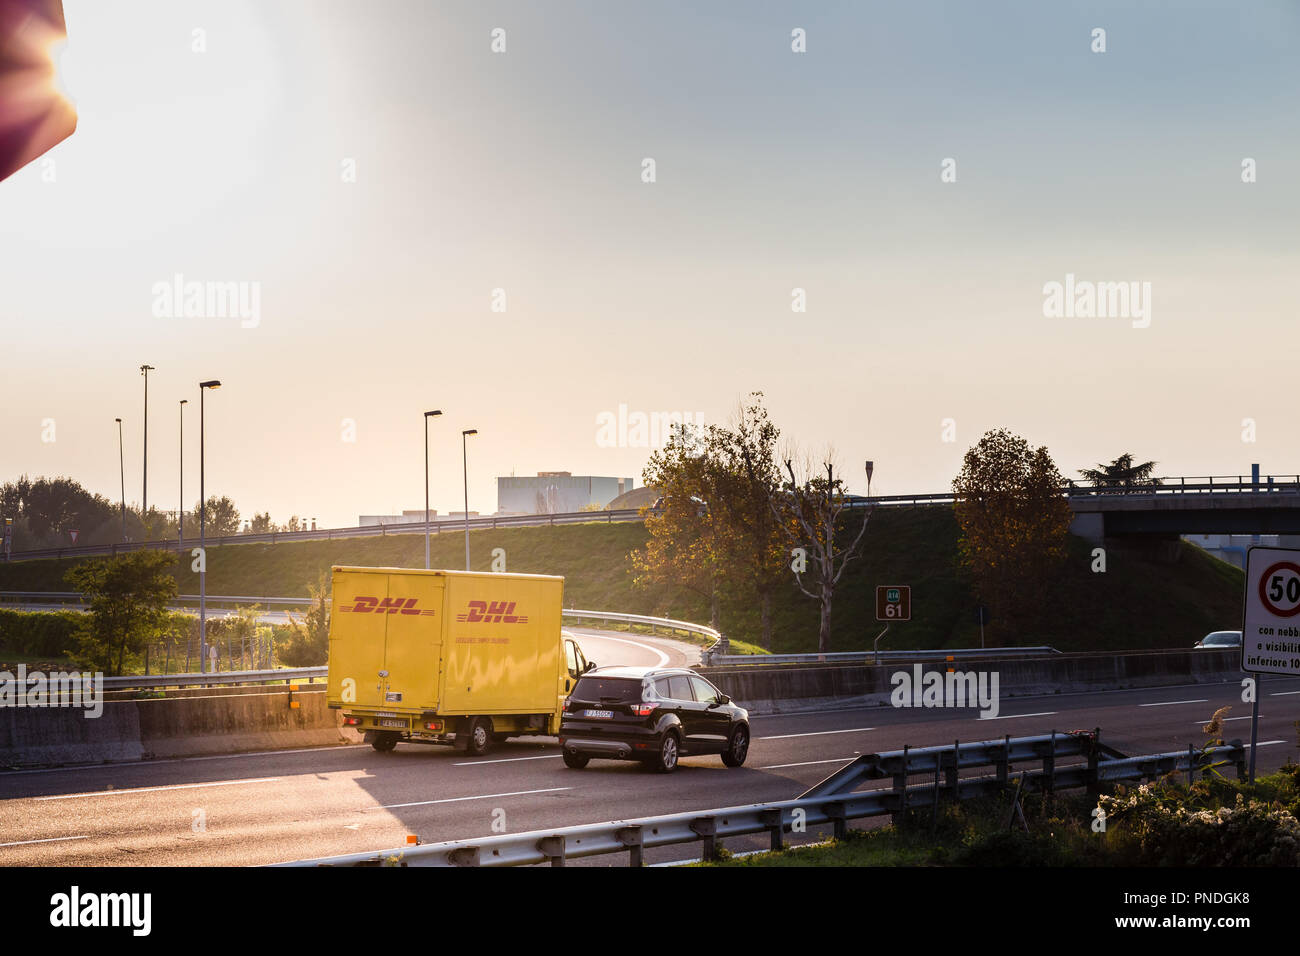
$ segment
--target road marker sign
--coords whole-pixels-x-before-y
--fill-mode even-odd
[[[1242,645],[1242,670],[1250,673],[1300,675],[1300,550],[1258,547],[1248,549],[1243,607]]]
[[[910,620],[910,586],[878,586],[876,590],[876,615],[878,621],[897,622]]]

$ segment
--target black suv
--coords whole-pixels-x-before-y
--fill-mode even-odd
[[[581,677],[565,702],[559,737],[565,765],[579,770],[593,757],[640,761],[657,771],[665,774],[675,769],[680,755],[720,754],[727,767],[741,767],[746,757],[750,740],[748,713],[701,676],[685,668],[617,667],[593,669]]]

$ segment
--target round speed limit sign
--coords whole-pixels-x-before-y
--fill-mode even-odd
[[[1300,614],[1300,565],[1289,561],[1281,561],[1268,566],[1259,579],[1258,588],[1259,596],[1264,608],[1277,617],[1287,618]]]

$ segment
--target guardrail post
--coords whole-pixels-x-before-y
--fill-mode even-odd
[[[1239,780],[1247,780],[1249,776],[1245,756],[1245,752],[1241,739],[1237,739],[1230,742],[1229,746],[1233,748],[1237,772]]]
[[[706,862],[716,859],[717,843],[715,817],[701,817],[691,821],[690,828],[703,839],[703,845],[702,860]]]
[[[771,838],[770,850],[776,852],[784,849],[783,836],[783,818],[782,811],[778,809],[763,810],[760,816],[760,821],[768,830]]]
[[[839,801],[824,804],[823,811],[833,822],[834,837],[838,842],[847,839],[847,823],[845,805]]]
[[[629,866],[638,868],[643,866],[643,844],[642,829],[640,825],[630,825],[617,831],[616,836],[629,850]]]
[[[1100,728],[1095,728],[1092,742],[1088,755],[1088,763],[1086,783],[1086,792],[1089,797],[1097,797],[1100,793],[1098,768],[1100,745]]]
[[[910,745],[904,745],[902,757],[902,767],[899,773],[893,774],[893,789],[898,798],[898,808],[892,817],[892,821],[895,826],[899,825],[905,816],[908,808],[907,785],[908,754],[910,749]]]
[[[946,784],[951,794],[951,799],[955,802],[959,799],[958,790],[958,766],[960,759],[960,744],[959,740],[954,740],[954,746],[952,764],[947,770],[946,780]],[[937,802],[937,790],[936,792],[936,804]]]
[[[539,851],[550,859],[550,866],[555,867],[563,867],[565,863],[565,842],[563,837],[553,835],[539,839],[537,845]]]
[[[1194,772],[1196,767],[1195,750],[1194,745],[1189,743],[1188,750],[1187,784],[1190,790],[1194,782]]]
[[[1043,787],[1045,796],[1050,797],[1054,791],[1054,777],[1056,736],[1057,732],[1053,729],[1051,733],[1050,751],[1043,757]]]

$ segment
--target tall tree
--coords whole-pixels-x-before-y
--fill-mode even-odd
[[[1161,480],[1153,476],[1157,462],[1149,461],[1142,463],[1135,463],[1132,453],[1124,453],[1109,464],[1099,464],[1096,469],[1080,469],[1078,474],[1097,487],[1119,487],[1126,488],[1159,485]]]
[[[760,645],[771,648],[771,598],[786,573],[785,536],[770,503],[782,483],[775,451],[780,431],[771,421],[762,403],[762,392],[753,392],[747,405],[742,405],[731,428],[710,426],[708,430],[708,453],[716,474],[713,484],[717,495],[707,503],[729,526],[729,533],[721,538],[729,545],[729,552],[720,558],[730,576],[753,591],[760,607]]]
[[[819,653],[827,653],[830,648],[830,630],[834,591],[849,563],[860,554],[860,548],[869,522],[870,510],[861,511],[861,523],[848,546],[836,545],[842,529],[853,524],[845,515],[850,499],[841,477],[836,476],[834,463],[826,460],[821,466],[825,473],[811,472],[801,479],[797,477],[791,459],[785,461],[787,478],[771,497],[769,504],[788,545],[803,550],[805,557],[795,557],[792,565],[800,591],[820,604]],[[804,572],[810,572],[810,589],[804,582]]]
[[[1004,429],[988,431],[964,456],[962,471],[953,481],[954,509],[961,533],[959,543],[961,563],[971,573],[977,597],[992,609],[993,637],[1020,637],[1022,629],[1043,619],[1055,570],[1064,559],[1072,513],[1061,491],[1063,481],[1045,446],[1033,450],[1025,440]]]
[[[76,566],[66,573],[66,582],[89,599],[88,614],[79,634],[80,660],[83,664],[119,676],[127,660],[143,652],[146,645],[159,639],[169,628],[167,604],[177,594],[177,585],[172,573],[177,558],[169,551],[137,551],[109,560],[96,560]]]
[[[723,576],[723,563],[720,556],[729,549],[723,538],[730,532],[721,513],[707,504],[717,497],[717,476],[694,429],[684,425],[674,427],[666,445],[652,454],[643,472],[644,483],[661,491],[659,514],[646,513],[646,526],[650,536],[644,548],[633,552],[631,558],[635,586],[681,588],[696,594],[709,603],[711,627],[720,627],[719,594]]]
[[[240,513],[230,498],[225,496],[219,497],[213,495],[208,498],[204,520],[206,536],[219,537],[237,535],[240,530]],[[200,518],[200,502],[196,502],[193,508],[194,534],[197,534]]]

